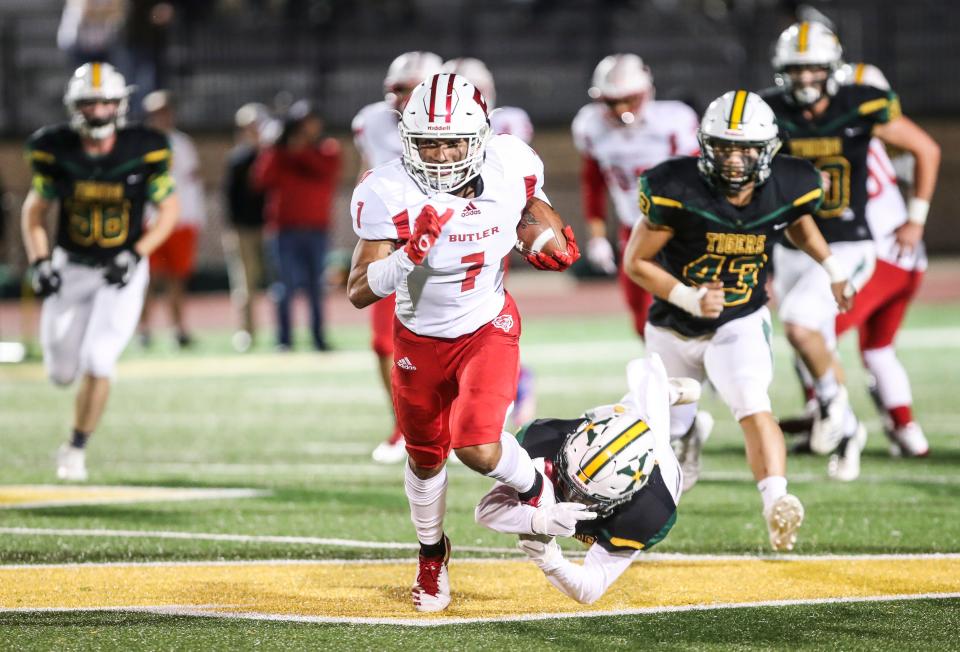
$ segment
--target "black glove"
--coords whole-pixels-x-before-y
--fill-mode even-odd
[[[44,257],[31,264],[29,269],[31,285],[35,295],[40,298],[44,298],[57,293],[61,285],[61,276],[58,270],[54,269],[50,257]]]
[[[141,258],[134,250],[124,250],[120,252],[109,262],[104,271],[104,277],[107,283],[124,287],[131,279],[138,263]]]

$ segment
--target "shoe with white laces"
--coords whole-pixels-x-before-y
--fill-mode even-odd
[[[820,404],[820,408],[814,415],[810,436],[810,448],[813,453],[820,455],[827,455],[833,453],[841,443],[844,434],[843,430],[846,413],[849,408],[849,398],[846,388],[841,386],[838,392],[829,402]]]
[[[711,414],[705,411],[698,411],[691,427],[686,434],[672,443],[683,473],[683,491],[685,492],[692,488],[698,480],[701,468],[701,453],[703,445],[709,437],[714,425],[714,420]]]
[[[843,440],[835,453],[831,455],[828,464],[828,476],[833,479],[845,482],[855,481],[860,476],[860,464],[861,452],[866,444],[867,432],[863,424],[858,423],[855,433]]]
[[[405,441],[398,428],[391,435],[387,440],[382,442],[372,451],[371,456],[374,462],[384,464],[396,464],[402,462],[406,456]]]
[[[767,524],[770,544],[774,551],[791,551],[796,543],[797,531],[804,519],[804,507],[797,497],[791,494],[786,494],[775,501],[768,510],[763,513]]]
[[[57,478],[64,481],[79,482],[84,482],[88,479],[88,475],[85,464],[85,449],[75,447],[67,443],[62,445],[57,452]]]
[[[440,557],[430,557],[418,556],[418,569],[411,593],[414,606],[417,611],[424,612],[436,612],[445,609],[450,603],[451,597],[448,572],[447,568],[451,551],[450,539],[444,534],[445,554]]]
[[[895,457],[926,457],[929,453],[929,444],[920,426],[915,422],[910,422],[904,426],[894,429],[890,449],[891,455]]]

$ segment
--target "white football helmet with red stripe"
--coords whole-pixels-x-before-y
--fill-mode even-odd
[[[387,102],[399,109],[398,105],[406,96],[408,91],[432,75],[440,71],[443,61],[441,57],[435,53],[424,51],[410,51],[397,56],[390,64],[383,83],[385,98]]]
[[[104,62],[89,62],[78,67],[68,82],[63,101],[70,116],[71,127],[83,135],[97,140],[109,137],[117,127],[123,127],[128,107],[128,100],[131,90],[124,78],[111,64]],[[117,110],[109,120],[93,120],[85,116],[79,107],[82,103],[92,101],[117,102]]]
[[[403,148],[402,161],[405,168],[425,193],[452,192],[460,188],[477,176],[483,163],[486,143],[490,136],[490,131],[486,101],[478,89],[462,76],[441,72],[424,81],[413,90],[402,111],[399,129]],[[421,158],[417,142],[422,139],[433,141],[443,139],[467,141],[466,154],[462,160],[440,163],[427,163]]]

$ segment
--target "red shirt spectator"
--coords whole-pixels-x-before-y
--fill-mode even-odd
[[[332,208],[342,167],[341,147],[334,138],[325,138],[316,144],[291,140],[285,144],[278,144],[266,150],[258,157],[253,170],[254,184],[266,194],[265,213],[267,224],[274,229],[305,228],[326,229],[330,223]]]

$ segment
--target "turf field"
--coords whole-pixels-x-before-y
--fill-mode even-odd
[[[334,330],[335,354],[274,354],[265,347],[243,356],[231,353],[227,332],[203,332],[196,349],[187,355],[163,347],[145,354],[133,344],[124,359],[107,414],[89,449],[90,486],[65,488],[54,485],[53,454],[69,429],[73,395],[48,385],[38,362],[0,369],[0,649],[301,649],[581,649],[597,645],[678,649],[960,649],[960,443],[957,363],[960,358],[960,305],[915,307],[900,340],[900,353],[913,378],[916,408],[934,450],[927,460],[890,459],[849,338],[843,346],[854,404],[871,430],[860,481],[846,486],[827,481],[825,458],[790,459],[791,489],[804,501],[808,515],[794,556],[769,556],[758,496],[743,458],[741,439],[728,412],[712,395],[703,403],[718,419],[706,451],[704,479],[681,502],[677,526],[644,562],[635,564],[601,601],[586,608],[562,598],[531,565],[514,554],[512,539],[485,530],[473,523],[473,507],[490,483],[460,466],[452,466],[446,527],[455,547],[451,571],[455,604],[440,617],[417,618],[407,602],[415,552],[400,468],[372,464],[368,453],[390,427],[363,327]],[[642,352],[624,317],[526,319],[522,358],[535,371],[540,415],[573,416],[589,406],[618,399],[624,390],[623,363]],[[777,374],[772,393],[779,414],[795,413],[799,397],[782,336],[775,343]]]

